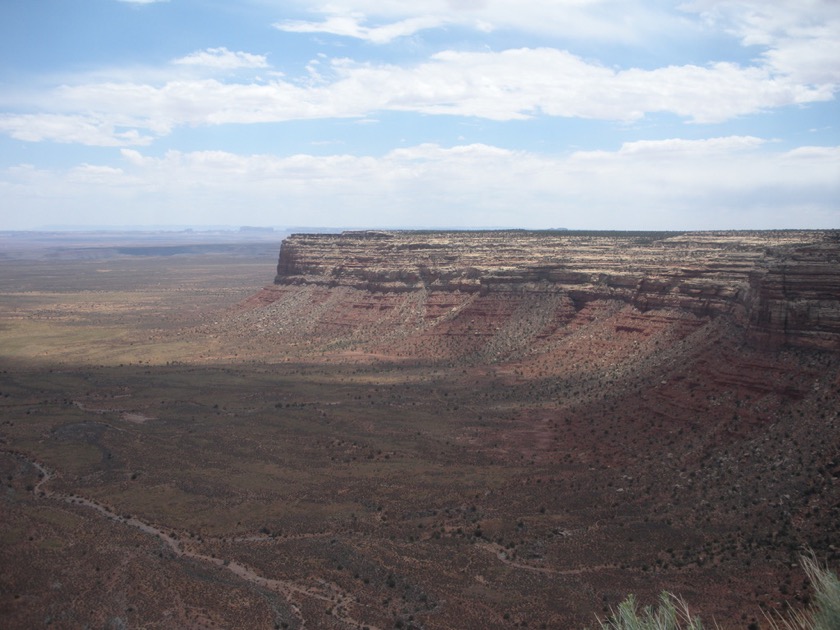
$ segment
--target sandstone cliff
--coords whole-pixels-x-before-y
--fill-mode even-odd
[[[840,233],[829,231],[777,231],[666,233],[526,231],[444,232],[400,231],[361,231],[338,234],[298,234],[287,238],[281,247],[275,283],[278,287],[301,286],[333,290],[352,289],[393,320],[402,293],[424,297],[423,321],[443,324],[439,314],[450,311],[448,334],[453,333],[452,319],[467,317],[475,324],[477,315],[493,318],[492,310],[505,310],[499,299],[519,310],[540,310],[538,335],[546,336],[551,319],[567,321],[591,303],[628,305],[639,313],[668,310],[705,319],[726,316],[745,326],[748,338],[758,345],[776,348],[786,345],[840,350]],[[504,325],[504,312],[496,325]],[[357,304],[356,310],[371,309]]]

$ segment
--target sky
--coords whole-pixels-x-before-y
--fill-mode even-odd
[[[840,228],[840,3],[836,0],[346,0],[3,0],[0,4],[0,230],[24,230],[58,226],[91,227],[217,225],[454,228],[488,227],[658,230]]]

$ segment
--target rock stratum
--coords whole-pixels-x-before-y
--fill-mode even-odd
[[[430,338],[449,337],[448,351],[455,354],[505,354],[562,334],[582,314],[587,318],[624,308],[615,332],[637,332],[642,320],[665,316],[695,323],[724,317],[740,325],[753,346],[771,349],[794,347],[840,351],[840,231],[650,232],[483,231],[473,232],[358,231],[338,234],[295,234],[281,245],[275,284],[255,299],[263,303],[292,302],[289,314],[308,301],[308,314],[294,314],[287,330],[299,329],[305,319],[306,335],[375,347],[390,341],[409,354],[430,352]],[[408,343],[407,338],[420,336],[423,343]]]

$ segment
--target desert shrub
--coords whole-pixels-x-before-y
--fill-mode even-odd
[[[827,568],[820,565],[814,556],[802,556],[801,563],[814,591],[811,603],[804,611],[790,611],[787,617],[766,615],[769,623],[773,630],[840,630],[840,579]],[[683,600],[667,592],[662,592],[658,608],[647,606],[640,610],[634,595],[629,595],[612,613],[606,621],[599,620],[600,630],[703,630],[703,625],[699,617],[693,616]]]
[[[767,618],[774,630],[835,630],[840,629],[840,579],[828,569],[819,565],[814,555],[802,557],[801,563],[814,591],[810,606],[802,611],[792,611],[787,618]]]
[[[648,606],[640,610],[634,595],[630,595],[618,605],[606,622],[599,620],[601,630],[703,630],[702,621],[697,617],[692,616],[687,606],[683,600],[667,592],[663,592],[660,596],[659,606],[655,608]]]

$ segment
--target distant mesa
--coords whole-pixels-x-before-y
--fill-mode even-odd
[[[500,301],[513,299],[524,309],[550,296],[578,311],[592,304],[628,304],[641,313],[668,308],[698,318],[726,317],[743,327],[746,338],[755,345],[770,348],[797,346],[840,351],[840,231],[612,232],[498,230],[494,231],[384,231],[366,230],[327,234],[294,234],[282,241],[274,289],[297,287],[348,288],[368,294],[412,294],[419,300],[440,301],[439,294],[454,295],[453,308],[472,302],[469,312],[493,313]],[[263,296],[264,302],[281,298],[278,294]]]
[[[272,233],[275,231],[273,227],[247,226],[241,226],[239,229],[240,232],[245,233]]]

